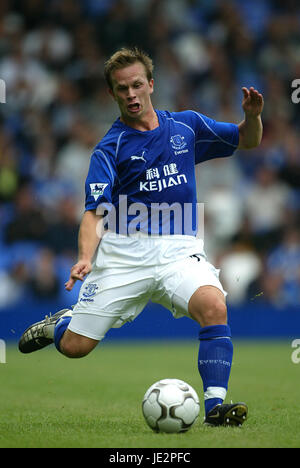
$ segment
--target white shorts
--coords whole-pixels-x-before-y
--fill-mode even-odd
[[[142,311],[149,301],[160,304],[170,311],[175,318],[186,316],[190,317],[188,310],[188,303],[194,292],[201,286],[209,285],[217,287],[227,296],[219,280],[219,271],[207,261],[203,249],[203,243],[194,238],[190,238],[183,249],[182,245],[188,236],[170,236],[171,247],[163,243],[169,240],[142,238],[138,240],[143,244],[144,255],[141,260],[137,259],[134,265],[134,246],[128,241],[118,237],[118,258],[114,257],[112,262],[109,261],[111,257],[111,239],[109,239],[109,247],[110,258],[106,258],[106,245],[102,246],[103,239],[100,245],[98,257],[102,254],[101,265],[96,263],[82,285],[77,303],[73,309],[72,318],[68,328],[75,333],[97,340],[102,340],[109,328],[118,328],[126,322],[134,320]],[[144,264],[148,254],[151,258],[150,265]],[[156,253],[157,262],[153,261],[154,253]],[[111,262],[114,267],[109,267]],[[167,255],[163,254],[167,249]],[[170,255],[171,251],[175,254]]]

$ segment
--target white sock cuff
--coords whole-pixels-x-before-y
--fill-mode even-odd
[[[225,399],[227,392],[226,388],[220,387],[208,387],[204,394],[204,400],[210,399],[213,398],[219,398],[223,400],[225,400]]]

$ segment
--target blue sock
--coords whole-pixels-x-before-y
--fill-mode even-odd
[[[62,337],[68,326],[70,322],[72,317],[70,316],[63,316],[56,322],[54,330],[54,343],[57,350],[61,352],[59,344]]]
[[[203,383],[204,395],[205,413],[207,414],[212,408],[218,404],[222,404],[226,395],[232,362],[233,350],[230,327],[227,325],[215,325],[202,328],[199,333],[200,347],[199,345],[198,366],[199,372]]]

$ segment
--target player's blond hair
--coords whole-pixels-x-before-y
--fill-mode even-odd
[[[107,83],[110,89],[112,89],[112,83],[111,76],[113,71],[124,68],[137,62],[141,62],[145,67],[146,75],[149,82],[153,76],[153,63],[150,57],[144,52],[136,47],[132,48],[127,48],[123,47],[112,55],[105,63],[104,68],[104,76]]]

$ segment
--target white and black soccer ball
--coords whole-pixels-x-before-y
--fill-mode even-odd
[[[148,389],[143,398],[142,409],[145,419],[150,428],[157,432],[174,433],[185,432],[189,430],[196,420],[199,414],[200,405],[198,396],[196,392],[190,385],[183,381],[178,379],[164,379],[155,383]]]

